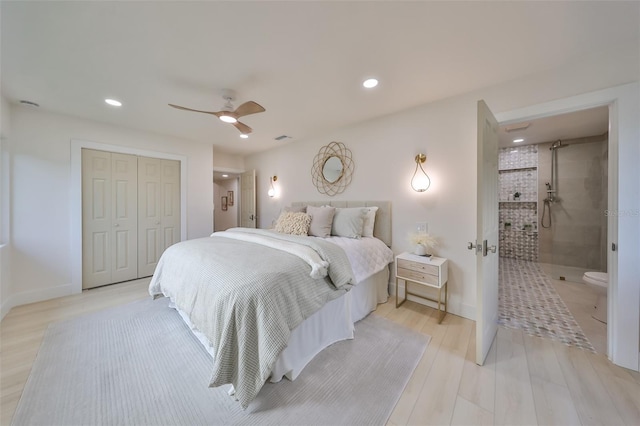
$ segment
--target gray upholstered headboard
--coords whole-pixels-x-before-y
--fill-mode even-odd
[[[374,236],[383,241],[386,245],[390,247],[392,243],[391,222],[391,201],[310,201],[308,202],[293,202],[291,206],[302,206],[306,205],[319,206],[327,205],[340,208],[355,207],[378,207],[374,229]]]

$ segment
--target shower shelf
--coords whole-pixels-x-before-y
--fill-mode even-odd
[[[513,168],[501,169],[497,170],[500,172],[519,171],[524,171],[528,170],[532,171],[537,170],[537,166],[530,166],[526,167]]]
[[[503,232],[510,233],[514,232],[525,233],[529,235],[538,234],[538,232],[537,230],[533,231],[518,229],[508,229],[510,230],[505,229],[501,229],[498,231]]]

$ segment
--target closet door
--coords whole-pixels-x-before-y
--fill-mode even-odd
[[[162,174],[163,202],[162,213],[162,221],[161,221],[163,233],[162,251],[181,240],[180,202],[180,162],[176,160],[161,160]]]
[[[82,156],[83,244],[83,288],[90,288],[112,283],[134,279],[138,277],[137,262],[137,156],[119,154],[83,149]]]
[[[180,161],[166,160],[144,157],[138,157],[138,198],[139,220],[138,232],[139,236],[138,255],[138,266],[139,276],[143,277],[152,275],[162,252],[169,246],[180,240]]]
[[[111,283],[111,241],[110,234],[112,226],[111,213],[111,153],[82,149],[82,193],[83,215],[83,276],[82,281],[84,289]]]
[[[137,156],[129,155],[111,153],[112,177],[112,188],[111,192],[112,202],[113,239],[112,256],[112,282],[120,282],[138,278],[138,234],[137,230],[138,214]]]

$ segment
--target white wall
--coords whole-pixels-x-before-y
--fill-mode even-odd
[[[213,166],[216,170],[223,171],[223,170],[240,171],[244,170],[244,158],[239,155],[230,154],[217,150],[214,147],[213,152]]]
[[[4,317],[10,308],[8,303],[4,303],[10,298],[11,290],[10,270],[11,248],[9,221],[10,167],[9,139],[10,137],[10,108],[8,103],[4,97],[0,94],[0,319]]]
[[[187,239],[208,236],[212,231],[212,146],[117,127],[100,123],[18,106],[11,108],[11,125],[12,133],[10,141],[12,160],[11,205],[11,234],[13,245],[12,259],[11,306],[70,294],[72,275],[72,251],[78,247],[72,247],[71,201],[70,196],[71,140],[75,139],[187,157]]]
[[[465,243],[475,235],[475,119],[475,101],[456,99],[412,109],[402,113],[372,121],[246,158],[247,168],[255,168],[257,172],[257,190],[259,227],[270,227],[282,207],[294,201],[325,200],[329,198],[318,193],[311,179],[311,166],[315,155],[321,147],[333,141],[341,141],[351,150],[355,167],[352,182],[343,193],[332,198],[336,200],[392,200],[392,219],[393,251],[399,253],[410,248],[407,236],[417,222],[427,221],[430,232],[441,239],[442,244],[436,251],[438,255],[450,258],[449,281],[452,311],[468,317],[474,318],[475,290],[473,284],[475,269],[475,258],[466,252]],[[414,156],[422,151],[428,156],[424,168],[431,178],[432,185],[426,193],[418,194],[411,189],[410,182],[415,167]],[[270,175],[278,175],[279,197],[271,198],[267,196]]]
[[[314,156],[321,147],[333,141],[341,141],[352,151],[355,167],[352,181],[344,193],[334,196],[335,200],[392,200],[393,249],[396,254],[410,248],[406,237],[417,221],[427,221],[430,231],[444,243],[436,250],[439,255],[450,259],[449,283],[451,300],[450,311],[469,318],[475,318],[476,292],[476,257],[466,249],[467,242],[476,239],[476,101],[483,98],[494,112],[506,111],[637,80],[638,49],[636,43],[611,53],[610,57],[587,57],[564,68],[533,75],[523,79],[432,103],[332,132],[245,158],[246,169],[256,168],[258,178],[257,188],[259,227],[268,227],[283,206],[293,201],[322,200],[327,198],[317,192],[312,184],[310,172]],[[425,193],[419,194],[411,190],[409,183],[414,170],[414,156],[421,151],[427,155],[426,170],[432,181],[432,187]],[[270,199],[267,195],[269,174],[277,174],[281,197]],[[637,140],[624,140],[625,144],[637,143]]]

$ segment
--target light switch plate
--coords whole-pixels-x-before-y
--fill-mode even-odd
[[[416,225],[416,232],[419,234],[427,234],[428,232],[428,223],[426,222],[417,222]]]

